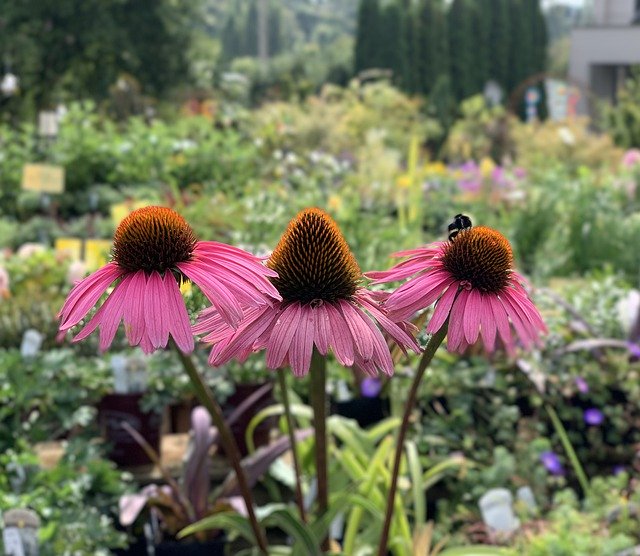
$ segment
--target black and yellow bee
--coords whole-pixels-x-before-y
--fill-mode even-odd
[[[449,234],[448,237],[449,241],[453,241],[454,239],[460,231],[471,228],[472,227],[472,223],[471,219],[467,216],[463,214],[457,214],[454,218],[452,222],[448,226],[448,230]]]

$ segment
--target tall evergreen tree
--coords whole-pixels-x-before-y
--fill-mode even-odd
[[[258,56],[258,8],[256,0],[251,0],[247,14],[244,31],[244,43],[243,54],[249,56]]]
[[[416,27],[416,43],[418,63],[416,69],[419,81],[419,90],[424,94],[429,94],[439,77],[448,74],[448,41],[445,10],[444,5],[440,0],[420,0],[417,10]]]
[[[510,24],[509,28],[510,36],[509,63],[509,70],[507,82],[507,92],[511,93],[524,79],[530,75],[533,66],[532,45],[532,35],[531,22],[527,17],[527,5],[524,3],[529,0],[509,0],[509,18]]]
[[[400,83],[402,79],[402,43],[403,21],[400,4],[394,2],[383,8],[379,24],[380,34],[378,38],[378,66],[382,68],[390,69],[393,73],[394,82]]]
[[[476,74],[478,37],[474,33],[474,9],[473,0],[454,0],[449,9],[448,16],[450,62],[451,82],[455,96],[459,101],[478,92],[478,80]]]
[[[281,11],[279,7],[269,4],[268,21],[268,51],[271,56],[278,54],[281,50]]]
[[[509,85],[510,52],[512,48],[510,26],[511,22],[509,4],[512,0],[482,0],[482,16],[484,20],[485,35],[487,38],[488,50],[487,54],[488,78],[495,80],[507,92]]]
[[[401,0],[402,31],[400,37],[401,69],[401,86],[406,92],[413,93],[419,92],[419,83],[416,70],[418,64],[416,36],[417,19],[415,16],[415,11],[411,0]]]
[[[356,73],[368,68],[376,67],[379,60],[378,49],[379,38],[378,34],[380,18],[380,9],[378,0],[361,0],[358,12],[356,40],[355,46],[354,69]]]

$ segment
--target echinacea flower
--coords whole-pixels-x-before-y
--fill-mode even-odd
[[[539,342],[539,335],[546,331],[542,318],[523,287],[524,278],[513,269],[513,258],[510,244],[502,234],[488,227],[478,226],[461,230],[452,240],[395,254],[410,257],[387,271],[365,273],[375,284],[413,278],[394,291],[384,303],[392,319],[405,319],[436,302],[434,313],[427,326],[427,333],[434,334],[449,318],[448,339],[448,350],[463,352],[481,337],[487,352],[493,352],[498,337],[509,354],[513,354],[515,345],[511,328],[513,327],[522,345],[528,349]]]
[[[243,315],[242,305],[267,305],[280,297],[268,278],[276,274],[263,265],[260,259],[242,250],[222,243],[198,241],[192,229],[180,215],[169,208],[152,206],[135,210],[120,223],[114,235],[112,261],[75,285],[69,294],[60,312],[60,332],[62,336],[83,319],[112,284],[116,283],[113,289],[88,323],[73,340],[78,342],[100,327],[100,349],[104,351],[110,346],[120,323],[124,321],[126,335],[130,345],[140,345],[146,354],[166,346],[170,334],[183,352],[193,351],[194,343],[190,321],[179,287],[179,280],[186,278],[197,284],[217,309],[223,321],[233,327],[237,327]]]
[[[597,426],[601,425],[604,421],[605,417],[601,410],[597,408],[589,408],[584,411],[583,416],[584,420],[587,425],[593,426]]]
[[[214,344],[209,359],[210,364],[218,366],[234,358],[243,360],[253,352],[266,348],[266,366],[272,370],[289,365],[297,377],[309,372],[314,346],[322,356],[331,350],[343,366],[355,366],[372,375],[380,371],[389,375],[393,374],[393,364],[388,345],[382,333],[385,332],[403,348],[420,349],[409,332],[410,324],[393,322],[381,308],[376,295],[361,285],[361,271],[337,225],[329,215],[316,207],[302,211],[293,219],[267,262],[267,266],[277,272],[278,277],[271,279],[283,300],[271,306],[254,307],[247,310],[244,319],[236,331],[223,323],[216,307],[204,309],[193,332],[207,334],[202,340]]]
[[[541,453],[540,460],[544,466],[552,475],[561,476],[565,474],[565,470],[557,454],[552,451],[546,451]]]

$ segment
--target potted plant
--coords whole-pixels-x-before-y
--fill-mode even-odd
[[[226,366],[226,372],[233,387],[233,392],[228,396],[224,407],[226,414],[230,414],[248,398],[257,392],[264,392],[261,396],[249,410],[243,413],[240,417],[231,427],[233,433],[241,453],[245,457],[248,453],[245,433],[249,424],[255,415],[263,409],[276,403],[273,394],[272,372],[267,371],[261,358],[257,357],[252,357],[241,363],[233,361]],[[254,431],[253,441],[255,447],[265,446],[269,443],[271,431],[275,425],[275,418],[264,419]],[[270,386],[264,390],[265,385]]]
[[[160,434],[162,415],[158,408],[145,410],[141,405],[147,381],[147,365],[145,359],[133,355],[129,356],[119,353],[111,356],[111,366],[114,382],[114,391],[104,396],[98,406],[98,420],[101,432],[108,445],[108,457],[118,465],[127,466],[138,466],[153,463],[147,452],[136,442],[121,424],[126,423],[138,432],[157,453],[160,447]]]
[[[123,427],[148,454],[162,472],[165,481],[163,485],[152,484],[145,486],[140,492],[123,496],[119,503],[121,525],[129,527],[142,520],[146,538],[140,545],[152,545],[157,556],[180,554],[194,556],[223,554],[225,540],[218,530],[202,531],[178,542],[177,534],[186,527],[206,517],[231,510],[235,510],[242,515],[246,514],[246,508],[238,490],[235,475],[232,471],[211,499],[210,494],[210,452],[219,450],[219,434],[216,428],[212,427],[209,413],[202,406],[197,406],[191,413],[191,438],[180,481],[175,481],[167,470],[163,468],[157,452],[127,423],[123,423]],[[289,437],[282,437],[269,445],[262,447],[242,461],[251,488],[274,461],[290,448]],[[228,418],[230,426],[243,417],[270,388],[268,384],[240,404]],[[297,431],[297,438],[301,439],[312,434],[309,430]],[[136,552],[122,552],[130,555]]]

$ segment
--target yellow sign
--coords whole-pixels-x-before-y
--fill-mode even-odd
[[[63,167],[43,164],[25,164],[23,168],[22,183],[22,189],[44,193],[60,193],[64,192],[65,175]]]
[[[82,240],[78,238],[67,237],[65,238],[57,238],[55,241],[55,252],[61,254],[68,256],[71,260],[76,261],[82,260]]]
[[[110,240],[88,239],[85,243],[85,263],[88,270],[92,271],[102,266],[107,263],[112,244]]]

